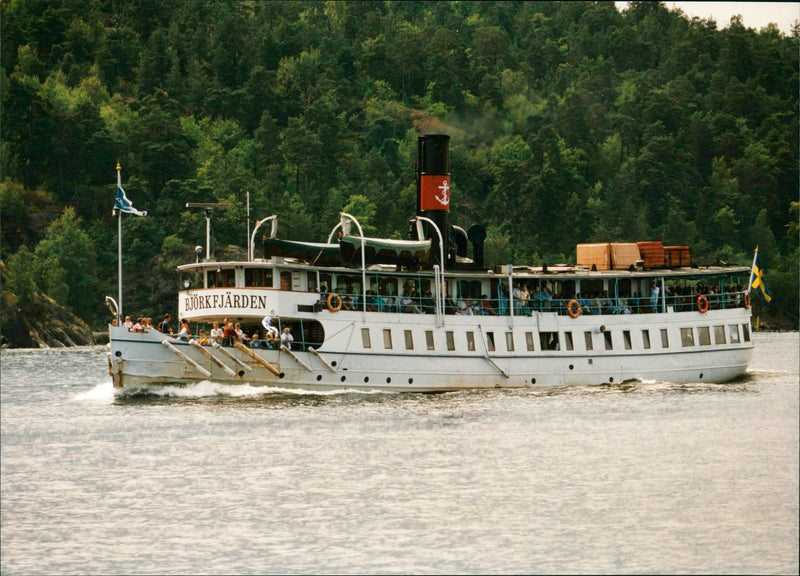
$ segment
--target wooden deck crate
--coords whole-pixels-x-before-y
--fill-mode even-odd
[[[576,248],[577,264],[591,268],[594,266],[596,270],[611,270],[611,247],[610,243],[599,243],[597,244],[578,244]]]
[[[691,265],[689,246],[664,246],[665,262],[668,267],[687,267]]]
[[[645,268],[662,268],[665,264],[665,258],[664,247],[660,241],[648,241],[646,242],[637,242],[643,264]]]
[[[611,243],[611,262],[614,270],[627,270],[632,266],[636,267],[637,262],[641,260],[640,252],[636,243]]]

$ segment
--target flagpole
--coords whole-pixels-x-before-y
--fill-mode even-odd
[[[748,286],[746,292],[749,293],[752,287],[753,279],[756,263],[758,251],[758,244],[755,250],[753,261],[751,269],[751,273],[749,277]]]
[[[123,212],[121,208],[118,211],[118,315],[117,322],[118,326],[121,326],[123,322],[122,281],[122,232],[121,221]],[[121,187],[121,167],[118,161],[116,167],[118,179],[118,191]]]

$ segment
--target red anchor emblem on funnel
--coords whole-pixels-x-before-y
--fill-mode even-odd
[[[450,194],[450,189],[449,176],[441,175],[421,175],[421,184],[420,209],[424,211],[431,210],[449,210]]]

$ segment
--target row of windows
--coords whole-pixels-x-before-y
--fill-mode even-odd
[[[739,325],[730,323],[729,325],[701,326],[696,328],[697,339],[693,327],[680,327],[681,347],[709,346],[712,342],[716,345],[737,344],[741,343]],[[538,332],[538,350],[560,350],[563,335],[564,350],[571,351],[575,349],[573,332],[567,331],[562,333],[556,332]],[[602,332],[601,349],[614,350],[614,339],[611,331]],[[625,350],[631,350],[633,347],[632,330],[621,330],[622,344]],[[465,336],[466,351],[476,351],[476,337],[474,331],[466,331]],[[413,330],[406,329],[403,333],[405,350],[415,350]],[[387,328],[382,330],[384,349],[390,350],[394,347],[392,330]],[[595,339],[592,331],[584,331],[584,350],[589,351],[595,350]],[[361,328],[362,348],[368,349],[372,348],[371,332],[369,328]],[[650,329],[641,329],[641,347],[647,350],[652,348]],[[536,351],[535,333],[528,330],[525,334],[526,351]],[[456,339],[453,331],[445,331],[446,349],[450,351],[456,351]],[[514,332],[508,331],[504,333],[506,351],[511,352],[515,351]],[[495,332],[486,332],[486,347],[490,353],[496,351]],[[427,350],[435,350],[434,331],[425,330],[425,344]],[[662,328],[659,332],[662,349],[668,349],[670,345],[668,329]],[[750,342],[750,333],[749,324],[741,324],[741,338],[746,342]]]

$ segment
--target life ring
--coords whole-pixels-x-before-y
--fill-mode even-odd
[[[332,312],[338,312],[341,308],[343,303],[342,299],[340,295],[336,293],[330,293],[327,299],[327,305],[328,309]]]
[[[581,307],[578,301],[573,299],[568,303],[567,307],[567,311],[570,317],[575,318],[579,317],[581,313]]]
[[[699,313],[706,313],[709,308],[709,304],[707,298],[703,295],[699,295],[696,302]]]
[[[749,309],[751,305],[750,297],[749,293],[745,292],[743,296],[743,300],[745,309]]]

